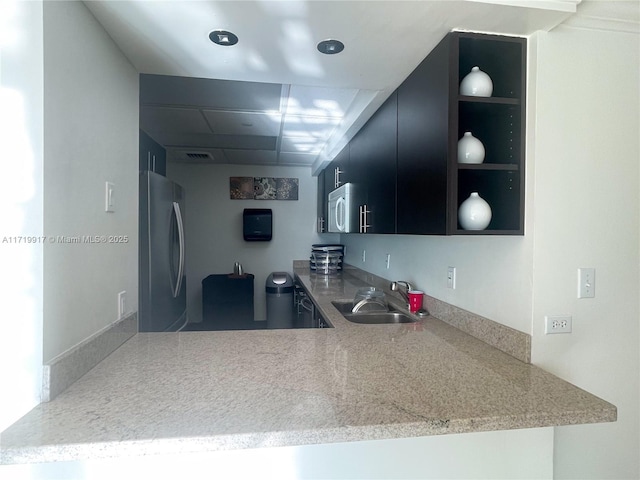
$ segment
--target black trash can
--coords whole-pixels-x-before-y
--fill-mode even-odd
[[[269,275],[266,281],[267,324],[267,328],[273,329],[286,328],[293,328],[294,310],[293,305],[294,285],[292,277],[286,272],[274,272]]]

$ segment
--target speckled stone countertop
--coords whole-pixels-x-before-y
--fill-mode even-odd
[[[296,271],[298,277],[334,328],[137,334],[49,404],[42,403],[0,435],[1,463],[39,462],[123,456],[338,442],[615,421],[616,407],[534,366],[524,363],[431,316],[411,324],[365,325],[348,323],[331,304],[332,299],[351,299],[363,282],[345,273],[333,278]]]

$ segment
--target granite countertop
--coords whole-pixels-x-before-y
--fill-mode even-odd
[[[523,362],[431,316],[409,324],[364,325],[347,322],[331,304],[331,300],[350,299],[364,282],[346,273],[333,277],[325,277],[296,269],[296,277],[311,294],[315,303],[334,328],[137,334],[53,401],[39,405],[0,435],[1,463],[39,462],[153,454],[339,442],[616,421],[616,407],[532,365]]]

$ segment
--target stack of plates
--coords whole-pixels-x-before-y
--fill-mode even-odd
[[[313,244],[310,259],[310,267],[311,271],[316,271],[316,258],[324,257],[331,258],[331,263],[334,263],[335,256],[337,255],[337,269],[338,271],[342,270],[342,265],[344,253],[344,245],[338,244]]]

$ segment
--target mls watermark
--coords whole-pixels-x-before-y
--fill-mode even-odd
[[[129,235],[87,235],[69,236],[61,235],[49,236],[19,235],[17,236],[3,236],[0,241],[0,245],[11,244],[15,245],[18,244],[122,244],[129,243]]]

